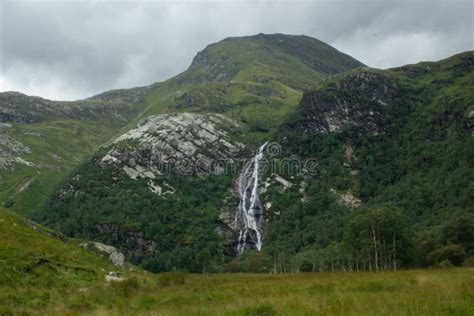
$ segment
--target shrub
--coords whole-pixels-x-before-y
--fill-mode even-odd
[[[269,273],[272,268],[272,264],[271,257],[261,252],[249,251],[242,254],[242,256],[229,262],[226,266],[226,271],[229,272],[259,273]]]
[[[462,265],[465,267],[474,267],[474,257],[470,257],[465,260],[464,261]]]
[[[459,245],[447,245],[433,251],[428,254],[426,258],[427,262],[431,265],[441,264],[440,263],[446,260],[450,261],[454,266],[460,266],[467,256],[463,247]]]
[[[4,203],[3,202],[4,207],[9,208],[11,208],[14,204],[13,200],[9,198],[8,197]]]
[[[446,259],[442,261],[438,264],[438,267],[443,268],[451,268],[455,266],[451,263],[451,261],[447,259]]]

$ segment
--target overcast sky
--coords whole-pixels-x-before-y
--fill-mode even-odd
[[[209,44],[227,37],[268,33],[305,34],[322,40],[372,67],[385,68],[426,60],[438,60],[463,51],[474,49],[474,0],[426,1],[422,0],[402,1],[329,1],[150,1],[10,1],[0,0],[0,91],[13,90],[58,100],[71,100],[88,97],[105,90],[143,85],[164,80],[186,69],[195,54]]]

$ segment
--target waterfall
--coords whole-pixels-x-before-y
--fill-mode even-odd
[[[258,194],[258,189],[260,166],[260,162],[263,157],[264,150],[268,142],[265,142],[257,151],[256,155],[248,162],[244,166],[238,178],[238,193],[240,201],[239,204],[235,219],[235,224],[241,227],[239,234],[238,241],[237,250],[240,255],[243,252],[246,246],[247,237],[250,235],[255,234],[255,245],[258,251],[260,251],[262,246],[262,240],[261,223],[263,217],[261,213],[262,208]]]

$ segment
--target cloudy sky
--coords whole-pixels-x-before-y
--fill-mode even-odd
[[[370,0],[280,1],[110,1],[16,1],[0,0],[0,91],[14,90],[51,99],[68,100],[84,98],[109,89],[144,85],[164,80],[186,69],[194,55],[208,44],[227,37],[265,33],[305,34],[322,40],[372,67],[385,68],[426,60],[438,60],[463,51],[474,49],[474,0],[429,1],[425,0],[397,1]]]

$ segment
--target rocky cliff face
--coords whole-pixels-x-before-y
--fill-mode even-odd
[[[312,134],[336,132],[348,126],[357,126],[370,133],[383,133],[389,126],[386,122],[388,113],[396,110],[401,101],[402,89],[396,80],[377,70],[361,69],[330,80],[317,89],[311,90],[304,93],[298,112],[293,116],[294,120],[289,123],[290,128],[305,134]]]
[[[193,272],[202,269],[199,262],[213,258],[224,249],[217,245],[219,236],[216,230],[222,225],[218,217],[221,204],[234,202],[230,183],[235,175],[227,172],[226,167],[239,164],[246,148],[234,137],[245,130],[243,126],[220,114],[177,113],[150,116],[139,123],[137,127],[119,136],[86,163],[57,191],[47,212],[36,218],[44,222],[62,222],[61,231],[69,235],[85,236],[89,239],[112,245],[124,253],[129,261],[145,265],[156,271],[168,270],[192,254],[197,254],[204,247],[211,247],[209,258],[201,258]],[[87,215],[90,204],[78,201],[93,201],[95,213],[91,216]]]
[[[103,166],[117,165],[132,179],[143,178],[153,179],[165,173],[175,173],[190,176],[200,172],[209,173],[220,172],[214,169],[216,161],[232,163],[231,159],[237,158],[245,145],[233,140],[231,135],[242,128],[238,123],[219,114],[212,114],[208,115],[192,113],[181,113],[179,114],[166,114],[151,116],[140,122],[137,128],[131,130],[115,139],[105,155],[101,159],[99,163]],[[162,190],[152,186],[152,190]]]

